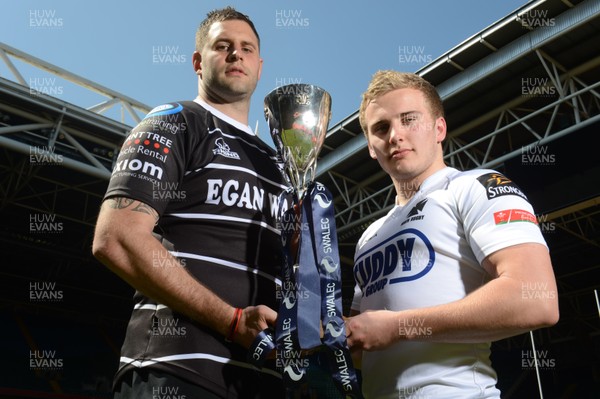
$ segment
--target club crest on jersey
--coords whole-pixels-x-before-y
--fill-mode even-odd
[[[356,259],[354,267],[354,276],[365,297],[385,289],[387,285],[411,281],[421,278],[431,270],[435,262],[435,253],[432,245],[428,238],[420,231],[409,227],[399,232],[362,254]]]
[[[528,201],[528,199],[519,187],[511,180],[499,173],[490,173],[479,176],[477,179],[485,188],[487,197],[490,200],[501,196],[510,195],[516,195]]]
[[[215,141],[215,147],[213,150],[213,154],[223,156],[227,158],[239,160],[240,158],[239,154],[237,152],[231,151],[230,147],[229,146],[224,140],[222,137],[218,137]]]

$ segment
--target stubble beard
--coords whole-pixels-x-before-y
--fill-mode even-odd
[[[240,101],[245,99],[249,100],[257,84],[253,86],[248,82],[237,81],[228,77],[218,78],[212,77],[207,80],[204,86],[207,92],[211,93],[211,96],[215,97],[222,102],[228,103]]]

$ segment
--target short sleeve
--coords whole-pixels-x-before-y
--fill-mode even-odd
[[[114,167],[106,194],[105,199],[118,196],[128,197],[145,203],[154,208],[159,214],[163,213],[168,203],[164,199],[165,193],[177,191],[185,172],[186,153],[187,148],[186,137],[188,137],[186,120],[182,113],[183,107],[180,103],[171,103],[154,108],[130,133],[123,143]]]
[[[464,174],[453,182],[458,185],[457,194],[457,207],[467,240],[478,261],[482,262],[484,258],[501,249],[511,246],[524,243],[537,243],[547,246],[540,229],[534,211],[525,194],[515,183],[500,173],[493,171],[479,171],[478,174]]]

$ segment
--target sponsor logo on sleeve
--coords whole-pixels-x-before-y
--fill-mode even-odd
[[[130,160],[130,158],[116,162],[113,172],[113,176],[125,175],[129,175],[129,176],[147,180],[154,182],[162,179],[163,169],[159,166],[150,162],[137,159]]]
[[[536,218],[533,214],[528,211],[519,209],[507,209],[509,210],[504,210],[494,213],[494,221],[496,225],[498,225],[516,222],[528,222],[533,223],[537,225],[538,223]]]
[[[507,195],[516,195],[528,201],[527,197],[519,187],[511,180],[499,173],[489,173],[479,176],[477,179],[482,185],[485,188],[487,197],[489,200]]]
[[[178,113],[183,109],[182,105],[178,103],[174,103],[176,104],[167,104],[158,106],[151,110],[146,116],[147,117],[154,117],[164,115],[168,115]]]
[[[167,104],[159,106],[150,111],[140,123],[139,126],[147,127],[148,129],[173,134],[183,133],[187,131],[187,125],[184,118],[180,115],[177,115],[183,110],[183,106],[178,103],[173,104]]]
[[[170,138],[158,133],[147,131],[132,131],[123,144],[113,170],[113,177],[126,176],[149,181],[156,186],[162,178],[165,164],[171,154],[171,149],[174,143]]]
[[[153,158],[164,163],[167,159],[174,141],[158,133],[142,131],[137,131],[130,134],[125,141],[119,155],[138,154],[142,154]]]

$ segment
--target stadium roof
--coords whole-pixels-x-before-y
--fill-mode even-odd
[[[539,332],[536,338],[562,352],[561,342],[576,348],[582,335],[597,345],[600,331],[593,290],[600,289],[600,167],[595,146],[600,125],[600,51],[600,0],[548,0],[531,2],[479,32],[418,71],[438,88],[445,105],[448,133],[444,146],[447,164],[459,169],[492,168],[506,173],[524,189],[536,209],[540,225],[549,244],[559,286],[561,320],[557,326]],[[128,130],[150,108],[134,100],[0,43],[0,57],[13,72],[14,80],[0,78],[0,166],[1,214],[0,244],[7,254],[1,273],[0,296],[5,307],[19,311],[63,313],[99,323],[125,323],[129,315],[131,289],[92,258],[90,251],[95,220],[116,154]],[[327,185],[336,197],[336,220],[346,282],[350,282],[354,245],[368,224],[391,209],[395,195],[391,181],[368,155],[357,112],[330,127],[318,164],[317,180]],[[43,93],[33,93],[11,59],[21,60],[102,94],[103,101],[86,109]],[[23,286],[38,279],[52,279],[70,290],[69,298],[56,307],[30,301],[22,293]],[[57,235],[35,235],[28,221],[51,214],[63,228]],[[565,349],[564,368],[589,367],[593,362],[577,363],[576,351]],[[101,114],[111,107],[119,107],[130,119],[118,121]],[[525,346],[522,336],[498,344],[520,348]],[[46,156],[46,162],[31,162],[31,156]],[[536,154],[545,156],[542,161],[528,162]],[[347,283],[345,293],[347,299],[351,288]]]

